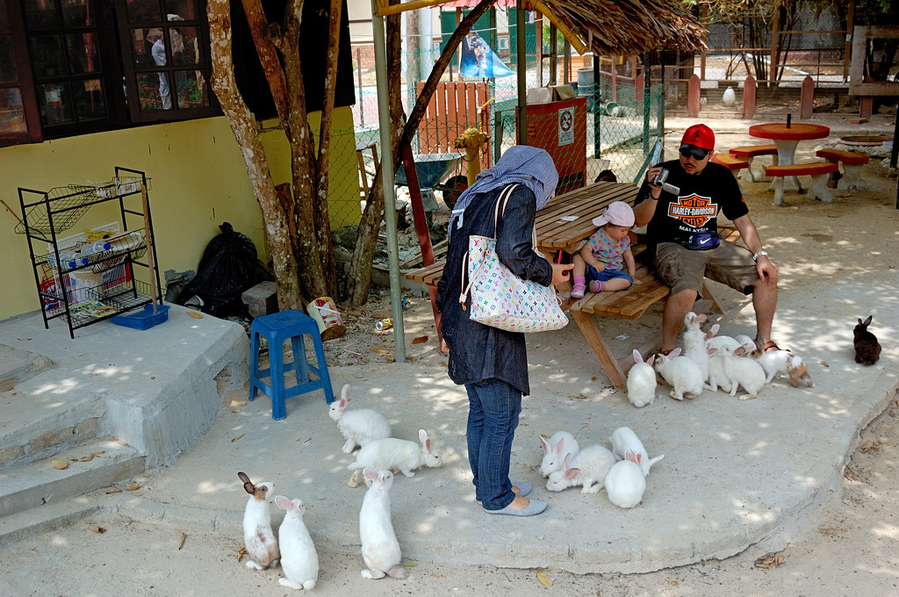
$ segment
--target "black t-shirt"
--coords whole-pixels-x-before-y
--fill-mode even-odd
[[[722,212],[730,221],[749,213],[736,179],[727,168],[711,162],[697,175],[686,174],[677,159],[661,164],[670,172],[666,183],[680,188],[679,194],[675,195],[663,190],[660,196],[653,216],[647,227],[647,236],[650,243],[686,241],[690,235],[700,232],[717,232],[717,216]],[[649,184],[644,181],[634,204],[639,204],[651,196]]]

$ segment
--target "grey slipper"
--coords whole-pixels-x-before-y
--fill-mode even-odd
[[[531,492],[533,488],[533,484],[528,481],[522,481],[520,482],[513,482],[513,486],[518,486],[519,490],[518,496],[525,497]]]
[[[499,510],[484,510],[487,514],[507,515],[524,517],[538,515],[547,509],[547,503],[536,499],[531,499],[528,507],[522,510],[514,510],[509,508],[508,506]]]
[[[521,497],[525,497],[531,492],[533,488],[533,484],[528,481],[523,481],[519,482],[513,482],[513,486],[519,488],[519,492],[517,495]],[[480,505],[482,504],[480,500],[475,501]]]

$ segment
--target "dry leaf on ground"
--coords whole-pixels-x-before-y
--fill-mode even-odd
[[[775,568],[782,564],[785,560],[783,552],[778,552],[774,553],[769,553],[753,562],[755,567],[770,569]]]
[[[191,317],[198,320],[203,318],[202,314],[196,311],[192,310],[187,310],[187,314]]]
[[[553,586],[553,582],[544,571],[538,571],[536,574],[538,581],[545,586],[549,587]]]
[[[54,468],[58,470],[63,470],[67,468],[68,467],[68,463],[66,461],[54,459],[50,462]]]
[[[412,343],[413,345],[418,344],[424,343],[428,341],[428,336],[422,336],[414,338],[413,337]]]
[[[242,434],[238,436],[231,439],[231,443],[233,443],[239,440],[246,435],[244,434]]]

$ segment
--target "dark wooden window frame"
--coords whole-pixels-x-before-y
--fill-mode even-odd
[[[10,27],[7,33],[11,35],[18,79],[18,83],[2,84],[3,88],[18,87],[21,91],[28,133],[0,134],[0,147],[40,142],[46,139],[54,139],[110,130],[125,129],[150,123],[183,121],[220,115],[221,110],[211,86],[211,60],[209,54],[209,32],[205,16],[206,0],[197,0],[197,19],[178,23],[178,26],[196,27],[201,45],[206,50],[193,68],[202,71],[206,79],[208,106],[141,112],[136,78],[141,74],[163,70],[172,74],[185,67],[173,64],[164,67],[142,68],[136,65],[129,30],[136,24],[127,22],[126,0],[91,0],[98,31],[101,37],[100,54],[102,73],[98,76],[103,82],[108,117],[48,126],[41,121],[32,61],[28,44],[28,35],[21,3],[30,0],[0,0],[6,4]],[[173,94],[176,86],[172,81]],[[164,10],[164,1],[159,1]]]
[[[17,73],[17,83],[0,84],[4,88],[18,88],[21,94],[27,129],[26,133],[0,133],[0,147],[22,144],[42,142],[42,138],[39,113],[31,71],[31,65],[26,41],[22,27],[15,26],[24,22],[18,2],[10,0],[7,4],[7,14],[11,29],[2,33],[11,35],[13,55]]]

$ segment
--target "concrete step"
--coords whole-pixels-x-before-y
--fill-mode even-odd
[[[108,436],[68,448],[54,455],[53,459],[65,461],[69,464],[63,471],[54,468],[50,457],[26,465],[0,472],[0,519],[12,515],[126,481],[145,470],[145,459],[134,448]]]
[[[106,409],[106,402],[95,388],[72,387],[58,370],[45,371],[0,392],[0,472],[43,459],[77,444],[90,440],[100,435],[101,421]]]
[[[20,348],[16,348],[0,343],[0,391],[4,391],[19,381],[25,380],[44,370],[48,369],[54,366],[50,360],[35,353]]]
[[[54,531],[80,521],[89,520],[96,517],[101,509],[99,504],[79,498],[73,498],[58,502],[50,503],[5,517],[0,520],[0,547],[4,547],[17,541],[35,536],[42,533]]]

